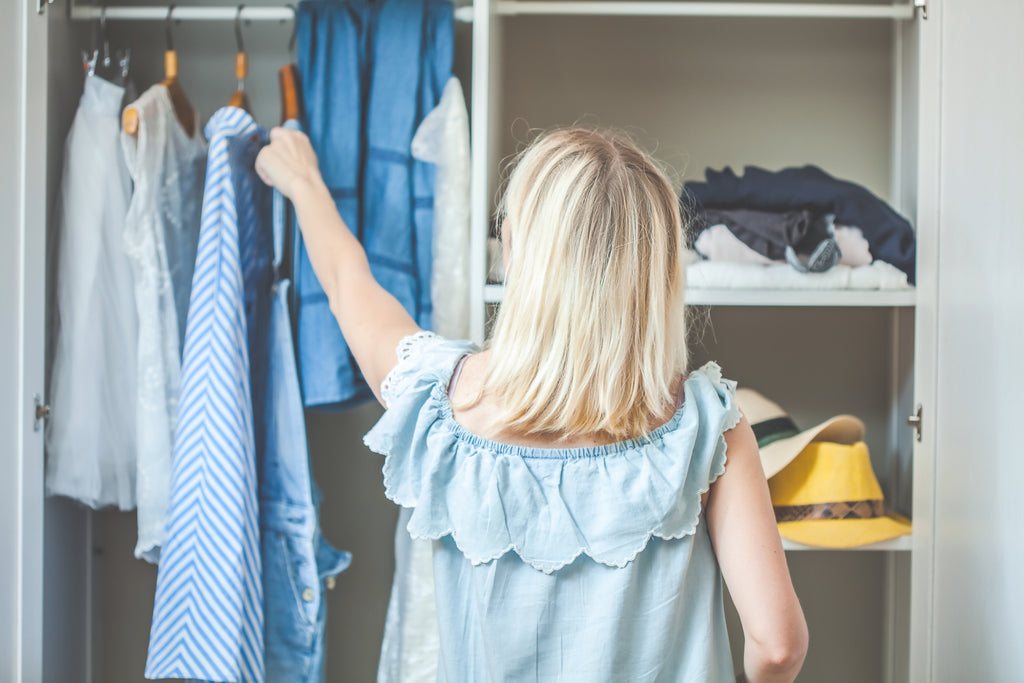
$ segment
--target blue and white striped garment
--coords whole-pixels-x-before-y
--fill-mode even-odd
[[[204,130],[210,143],[200,233],[185,340],[165,545],[161,555],[145,676],[150,679],[181,678],[222,682],[258,683],[264,680],[264,635],[257,469],[247,325],[253,325],[253,301],[247,301],[255,251],[260,237],[257,216],[260,195],[268,192],[253,176],[251,161],[264,134],[246,111],[226,106],[214,114]]]

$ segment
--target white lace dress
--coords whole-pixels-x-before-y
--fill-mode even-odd
[[[467,338],[469,334],[470,155],[469,122],[463,91],[459,79],[452,77],[446,85],[439,103],[422,121],[412,141],[413,157],[436,165],[431,287],[433,327],[439,334],[449,338]],[[427,683],[437,680],[439,641],[433,578],[431,541],[411,538],[406,529],[412,510],[401,508],[395,535],[395,569],[378,670],[378,683]],[[414,353],[416,347],[435,337],[429,333],[423,333],[404,341],[398,352],[400,361]],[[385,385],[381,392],[387,394],[389,390]]]
[[[87,76],[80,103],[67,137],[60,198],[57,204],[56,249],[55,333],[49,395],[52,412],[45,434],[47,452],[46,493],[72,497],[91,507],[115,506],[126,511],[136,503],[136,367],[124,362],[136,353],[137,322],[132,293],[132,274],[121,240],[130,194],[130,180],[118,146],[119,118],[124,89],[96,76]]]
[[[139,319],[137,352],[134,356],[138,375],[138,392],[136,401],[138,536],[135,556],[156,563],[163,540],[171,470],[171,458],[180,380],[181,346],[184,333],[199,231],[206,149],[197,124],[194,137],[189,137],[177,121],[167,88],[159,84],[148,89],[131,105],[138,113],[138,132],[135,138],[122,133],[124,156],[135,184],[124,232],[124,247],[130,259],[135,281],[135,304]]]

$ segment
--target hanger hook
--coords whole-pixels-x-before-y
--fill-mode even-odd
[[[237,53],[245,53],[242,32],[242,21],[241,17],[243,9],[245,8],[245,4],[240,4],[237,9],[235,21],[235,33],[237,49]]]
[[[103,4],[100,11],[99,26],[101,45],[103,57],[103,62],[104,66],[109,66],[110,62],[110,52],[109,39],[107,29],[107,7]]]
[[[167,51],[170,52],[174,50],[173,42],[172,27],[173,26],[172,15],[176,7],[175,3],[168,6],[165,22],[165,32]]]
[[[293,19],[292,17],[293,27],[288,44],[288,49],[289,55],[294,56],[297,43],[297,10],[295,4],[286,4],[286,7],[292,11]]]

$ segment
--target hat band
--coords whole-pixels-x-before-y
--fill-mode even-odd
[[[757,442],[759,448],[763,448],[774,442],[795,436],[800,433],[794,421],[787,416],[783,416],[762,421],[752,425],[752,429],[755,435]]]
[[[834,502],[802,505],[773,506],[777,522],[786,522],[810,520],[867,519],[885,516],[885,508],[883,500],[879,499]]]

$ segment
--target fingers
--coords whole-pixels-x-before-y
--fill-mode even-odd
[[[265,167],[272,161],[268,158],[273,154],[270,147],[266,145],[258,154],[255,161],[255,169],[257,174],[264,183],[269,186],[274,186],[273,178],[267,172]]]
[[[261,150],[255,162],[255,169],[261,180],[268,185],[276,187],[288,197],[291,186],[301,178],[308,179],[318,174],[318,165],[316,155],[307,136],[302,132],[275,126],[269,133],[270,143]]]

